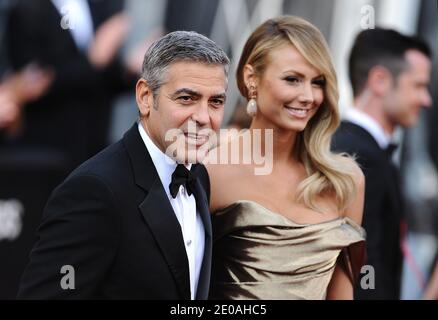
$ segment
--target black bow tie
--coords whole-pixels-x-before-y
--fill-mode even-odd
[[[197,173],[195,169],[195,165],[192,165],[192,171],[190,171],[182,164],[178,164],[175,170],[172,175],[172,180],[169,186],[170,192],[174,199],[178,193],[179,189],[181,185],[185,185],[187,192],[189,196],[193,193],[195,193],[196,187]]]
[[[398,144],[392,143],[390,143],[385,150],[385,151],[388,156],[388,157],[392,158],[393,154],[398,147]]]

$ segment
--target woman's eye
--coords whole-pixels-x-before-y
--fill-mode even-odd
[[[311,83],[314,83],[312,84],[318,87],[322,87],[321,88],[325,86],[326,82],[324,79],[318,79],[320,80],[315,80]]]
[[[286,77],[285,80],[290,83],[295,84],[300,82],[300,79],[296,77]]]

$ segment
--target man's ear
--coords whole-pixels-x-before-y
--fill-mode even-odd
[[[387,94],[389,90],[393,87],[394,83],[393,84],[394,79],[390,71],[386,68],[382,66],[375,66],[369,71],[367,83],[369,88],[375,95],[379,96],[383,96]]]
[[[142,117],[148,117],[150,112],[151,107],[152,107],[154,102],[153,99],[153,94],[145,79],[141,78],[137,81],[136,86],[136,100],[139,110],[141,118]]]

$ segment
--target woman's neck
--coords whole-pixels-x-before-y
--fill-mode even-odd
[[[295,155],[296,139],[297,135],[298,135],[296,131],[287,130],[276,127],[271,124],[266,123],[262,123],[262,121],[258,121],[254,118],[249,129],[251,131],[251,135],[254,140],[255,134],[255,130],[257,129],[261,130],[261,143],[259,147],[256,143],[256,148],[261,148],[262,152],[266,149],[266,152],[272,152],[274,163],[285,163],[296,162],[296,159],[291,155]],[[272,148],[265,149],[266,141],[266,135],[272,135]]]

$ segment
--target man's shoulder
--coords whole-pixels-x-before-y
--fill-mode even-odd
[[[380,149],[377,143],[370,133],[363,128],[356,124],[346,121],[342,121],[339,127],[333,136],[332,140],[332,144],[335,149],[341,148],[344,149],[352,149],[359,150],[365,152],[375,152],[380,150]]]
[[[44,219],[55,219],[58,217],[72,214],[76,216],[78,212],[92,212],[96,213],[100,211],[111,210],[114,208],[115,197],[118,193],[117,181],[122,181],[116,174],[120,174],[121,169],[115,170],[123,161],[123,150],[121,144],[117,143],[108,147],[88,160],[71,172],[69,176],[59,185],[52,192],[47,202],[44,212]]]
[[[129,168],[129,161],[127,153],[121,141],[109,146],[83,163],[78,167],[67,177],[66,181],[80,177],[86,176],[90,177],[94,177],[103,181],[109,182],[126,172]]]
[[[342,121],[340,126],[333,136],[332,141],[332,149],[337,152],[345,152],[356,157],[359,163],[363,164],[367,163],[368,165],[380,163],[384,154],[375,140],[370,133],[369,133],[363,128],[353,123],[346,121]]]
[[[349,138],[351,137],[356,139],[360,139],[362,143],[366,142],[370,142],[374,141],[372,136],[367,130],[360,126],[356,124],[346,120],[342,120],[340,124],[334,135],[334,137],[340,139],[345,138]]]

